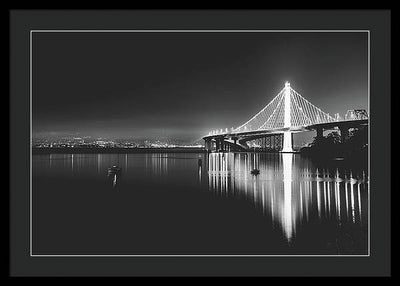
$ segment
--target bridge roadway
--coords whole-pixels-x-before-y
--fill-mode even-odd
[[[311,131],[317,131],[317,139],[322,138],[324,130],[332,130],[338,128],[340,131],[342,142],[344,142],[350,128],[358,128],[368,125],[368,119],[357,119],[355,120],[347,120],[313,124],[312,125],[304,126],[281,128],[272,129],[266,130],[262,130],[235,132],[234,131],[230,132],[210,135],[204,137],[206,149],[209,150],[211,149],[211,142],[214,140],[219,145],[225,143],[237,145],[240,148],[244,149],[248,148],[245,142],[266,137],[283,134],[285,132],[295,133]]]

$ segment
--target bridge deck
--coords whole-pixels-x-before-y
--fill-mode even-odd
[[[304,132],[315,130],[321,128],[325,130],[329,130],[338,127],[338,128],[343,127],[349,128],[356,127],[363,125],[368,125],[369,119],[362,119],[360,120],[347,120],[321,123],[305,126],[294,127],[286,128],[281,128],[266,130],[245,131],[241,132],[230,132],[218,134],[210,135],[203,137],[204,140],[210,139],[221,138],[235,138],[233,137],[241,138],[252,137],[256,138],[261,137],[268,135],[281,134],[281,133],[289,131],[293,133]]]

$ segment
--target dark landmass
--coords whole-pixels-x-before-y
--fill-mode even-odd
[[[302,148],[301,153],[306,156],[310,157],[315,163],[325,163],[328,161],[333,161],[342,162],[350,167],[356,167],[361,166],[365,168],[368,166],[368,128],[364,128],[356,131],[349,135],[345,142],[341,142],[340,136],[335,132],[333,132],[326,137],[318,141],[315,139],[311,146]]]
[[[94,147],[90,148],[81,148],[61,147],[63,148],[45,147],[37,148],[33,147],[32,150],[32,154],[60,154],[64,153],[71,154],[88,154],[99,153],[110,154],[117,153],[115,154],[122,153],[182,153],[191,153],[206,152],[204,148],[198,147],[184,147],[162,148],[98,148]]]

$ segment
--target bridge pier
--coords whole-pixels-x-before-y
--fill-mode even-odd
[[[293,133],[289,131],[287,131],[283,133],[283,147],[281,152],[286,153],[292,153],[294,152],[293,147]]]
[[[220,137],[221,138],[217,138],[215,139],[216,145],[216,150],[217,152],[221,152],[221,151],[223,152],[227,150],[227,144],[224,140],[224,138]]]
[[[265,137],[267,138],[267,143],[266,144],[269,150],[272,149],[273,149],[272,146],[272,136]]]
[[[205,139],[205,148],[207,152],[210,152],[212,149],[212,144],[211,139]]]

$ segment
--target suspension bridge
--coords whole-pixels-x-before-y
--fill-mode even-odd
[[[316,131],[318,140],[322,139],[324,130],[340,130],[341,140],[344,143],[351,128],[361,128],[368,125],[368,113],[364,110],[349,110],[343,119],[337,114],[333,117],[326,113],[316,106],[311,103],[291,87],[289,82],[286,82],[284,87],[265,107],[243,124],[236,128],[215,130],[211,131],[208,135],[204,137],[206,151],[212,151],[247,150],[251,148],[248,144],[249,141],[258,140],[260,145],[270,149],[278,150],[281,152],[294,152],[293,143],[293,134],[299,132]]]

